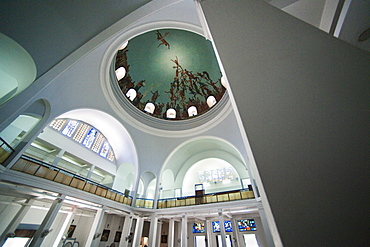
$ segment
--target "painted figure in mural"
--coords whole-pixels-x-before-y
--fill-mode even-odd
[[[157,90],[154,92],[151,91],[152,95],[152,103],[155,104],[155,102],[159,96],[158,90]]]
[[[164,36],[162,36],[162,35],[158,30],[157,32],[157,40],[161,42],[157,47],[161,46],[162,45],[166,46],[169,50],[170,48],[170,44],[165,40],[165,36],[166,38],[169,34],[169,32],[166,32]]]
[[[139,81],[136,85],[134,89],[137,91],[139,91],[140,88],[146,85],[145,82],[145,80],[140,80],[142,81]]]

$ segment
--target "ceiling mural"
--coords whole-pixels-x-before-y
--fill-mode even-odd
[[[128,41],[127,45],[123,45],[117,53],[115,67],[119,86],[123,94],[140,110],[158,118],[176,120],[187,119],[201,114],[211,109],[213,105],[220,101],[226,89],[221,83],[221,73],[211,42],[205,39],[204,37],[188,31],[173,29],[162,29],[145,33],[134,38]]]

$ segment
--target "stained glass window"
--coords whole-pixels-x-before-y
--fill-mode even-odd
[[[61,133],[66,136],[71,137],[75,141],[83,145],[88,148],[97,153],[102,157],[107,159],[110,161],[115,161],[115,156],[113,150],[110,145],[108,141],[102,133],[101,133],[95,128],[83,122],[75,120],[69,119],[55,119],[50,123],[49,127]]]
[[[73,120],[69,120],[67,124],[67,125],[62,132],[62,134],[67,136],[70,137],[71,137],[74,132],[76,129],[79,123],[78,121]]]
[[[97,132],[96,129],[92,128],[91,127],[87,134],[82,144],[86,147],[88,148],[92,148],[91,147],[96,137]]]

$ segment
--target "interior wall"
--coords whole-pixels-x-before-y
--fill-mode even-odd
[[[370,55],[284,13],[262,1],[243,0],[229,1],[214,0],[200,2],[231,86],[231,90],[235,98],[268,199],[284,246],[363,246],[368,244],[368,221],[364,215],[368,213],[367,205],[363,202],[370,198],[365,188],[370,186],[368,177],[369,171],[369,99]]]

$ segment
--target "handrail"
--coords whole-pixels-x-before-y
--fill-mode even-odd
[[[153,208],[154,204],[154,199],[144,198],[136,198],[135,205],[135,207],[144,208]]]
[[[11,169],[27,173],[36,176],[40,177],[72,187],[109,199],[123,203],[131,206],[132,196],[128,196],[124,195],[124,193],[100,184],[96,182],[83,177],[66,170],[46,163],[29,156],[22,155],[17,162],[13,165]],[[30,163],[28,164],[22,164],[22,160]],[[46,168],[47,170],[43,169],[41,168]]]
[[[62,168],[51,165],[42,161],[40,161],[32,157],[24,155],[22,155],[21,158],[38,164],[46,167],[52,170],[56,170],[61,171],[66,174],[85,181],[89,183],[100,187],[123,195],[123,193],[119,191],[113,189],[104,185],[102,185],[96,182],[83,177],[73,173],[74,172],[71,172]]]
[[[0,144],[0,146],[3,146],[4,143],[7,147],[8,148],[13,152],[15,151],[11,146],[11,145],[6,142],[1,136],[0,138],[0,142],[1,140],[2,144]]]
[[[5,160],[15,151],[11,146],[11,145],[7,143],[4,139],[0,137],[0,164],[2,165]]]
[[[158,208],[168,208],[173,207],[186,206],[212,203],[229,201],[249,199],[255,198],[253,191],[248,189],[239,189],[241,190],[225,191],[219,192],[206,194],[202,195],[198,195],[179,197],[168,198],[158,199]]]

